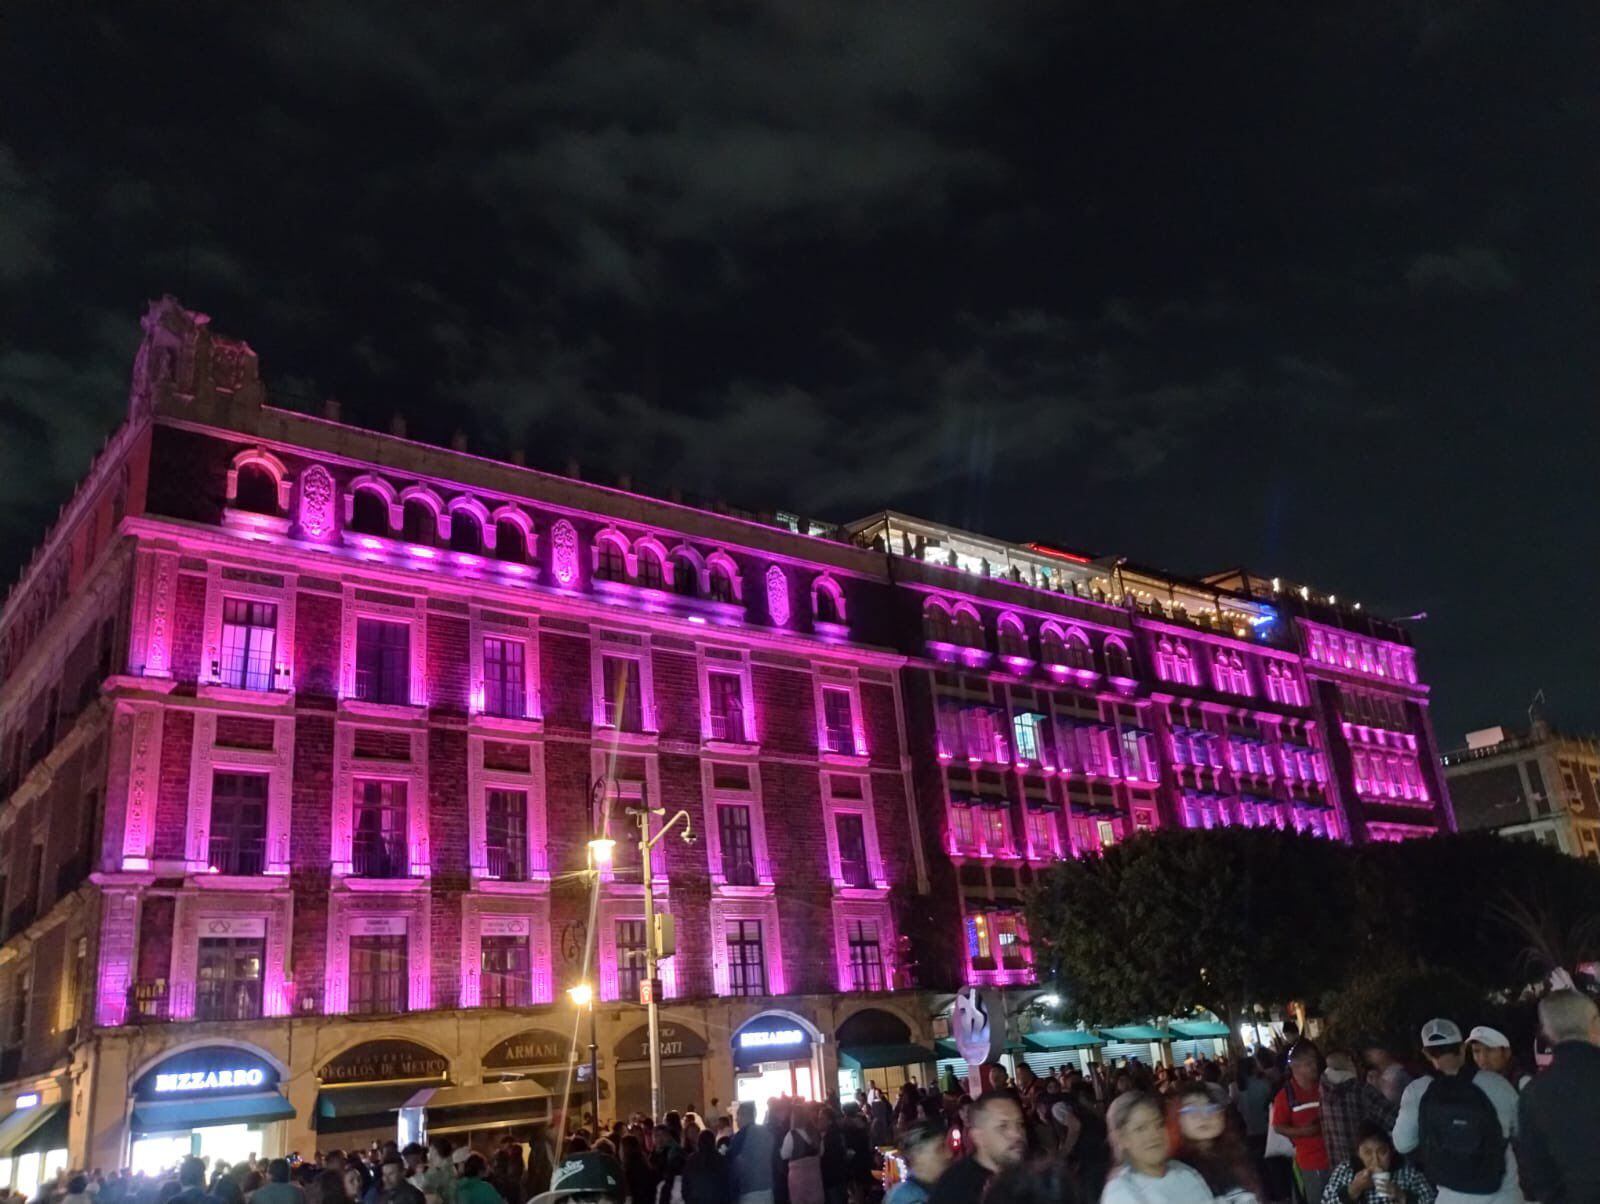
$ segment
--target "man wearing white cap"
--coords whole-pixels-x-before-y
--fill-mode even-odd
[[[1420,1033],[1423,1052],[1436,1071],[1434,1077],[1416,1080],[1405,1088],[1393,1134],[1395,1149],[1404,1154],[1417,1153],[1428,1177],[1438,1188],[1438,1204],[1518,1204],[1522,1200],[1511,1143],[1517,1130],[1517,1091],[1494,1071],[1481,1070],[1464,1055],[1462,1032],[1454,1022],[1441,1018],[1429,1021]]]
[[[1525,1087],[1532,1077],[1525,1074],[1518,1076],[1509,1039],[1500,1031],[1490,1027],[1481,1025],[1473,1028],[1467,1035],[1467,1042],[1474,1061],[1480,1070],[1492,1071],[1513,1084],[1519,1092]]]

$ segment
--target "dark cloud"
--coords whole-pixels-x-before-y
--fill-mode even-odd
[[[428,439],[467,430],[477,447],[713,496],[840,517],[891,504],[1018,538],[1047,537],[1198,571],[1243,561],[1434,618],[1422,633],[1445,731],[1507,716],[1534,683],[1580,720],[1597,712],[1595,631],[1574,600],[1587,597],[1592,515],[1597,250],[1589,147],[1600,121],[1592,7],[1558,4],[1537,21],[1497,0],[1220,10],[1204,4],[778,2],[756,5],[387,6],[334,0],[295,7],[18,7],[0,47],[0,290],[9,318],[0,331],[0,538],[7,563],[21,560],[118,413],[143,299],[171,290],[256,346],[279,402],[310,406],[333,394],[352,419],[381,427],[398,410]],[[1519,567],[1517,589],[1547,601],[1548,650],[1505,651],[1485,572],[1528,525],[1550,552]]]

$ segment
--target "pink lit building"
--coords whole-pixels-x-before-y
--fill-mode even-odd
[[[326,1148],[393,1134],[397,1107],[428,1100],[430,1129],[466,1131],[540,1114],[587,1051],[588,1025],[564,995],[585,973],[592,797],[688,812],[698,843],[664,842],[654,853],[659,906],[676,921],[676,953],[662,963],[664,1094],[674,1108],[929,1075],[953,986],[972,981],[1028,998],[1034,976],[1019,896],[1034,869],[1162,825],[1273,824],[1337,839],[1400,838],[1450,826],[1414,658],[1403,632],[1337,608],[1236,581],[1190,582],[1035,545],[1010,545],[888,513],[840,528],[684,506],[271,406],[250,349],[168,298],[147,314],[127,416],[50,532],[0,614],[0,921],[0,1178],[23,1185],[66,1158],[77,1166]],[[646,935],[637,852],[623,839],[599,886],[593,970],[605,1114],[643,1108],[648,1089],[640,991]],[[503,1100],[486,1113],[480,1088],[498,1082]]]

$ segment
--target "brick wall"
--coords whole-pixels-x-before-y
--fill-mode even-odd
[[[295,647],[295,679],[297,696],[303,700],[309,696],[333,697],[338,693],[339,669],[341,600],[325,594],[299,591],[296,604]]]
[[[465,714],[469,705],[469,677],[470,671],[469,624],[467,619],[430,610],[427,620],[427,645],[428,700],[435,712]]]
[[[203,671],[209,673],[211,665],[201,665],[207,584],[205,576],[194,573],[180,573],[177,580],[172,631],[171,672],[178,681],[195,682]]]
[[[469,875],[467,778],[467,736],[464,729],[431,727],[428,734],[429,829],[433,875],[436,889],[443,886],[464,887]]]

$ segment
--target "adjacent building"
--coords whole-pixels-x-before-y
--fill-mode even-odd
[[[166,1164],[178,1153],[304,1152],[393,1134],[399,1106],[426,1106],[430,1129],[464,1132],[542,1114],[587,1051],[590,1018],[567,1002],[566,987],[592,979],[604,1113],[645,1107],[649,1054],[640,1004],[646,933],[638,851],[622,825],[628,807],[687,812],[696,843],[664,840],[651,856],[660,908],[674,919],[677,951],[662,964],[664,1097],[678,1108],[932,1074],[955,987],[981,983],[1018,1013],[1036,993],[1021,895],[1039,868],[1161,826],[1272,825],[1341,840],[1402,839],[1452,826],[1414,655],[1405,631],[1300,588],[1232,573],[1199,582],[1041,544],[1010,544],[888,512],[842,527],[653,498],[272,406],[249,348],[167,298],[146,314],[126,421],[104,448],[0,612],[0,1176],[25,1190],[56,1165]],[[1025,1039],[1030,1061],[1159,1050],[1170,1033],[1138,1028]],[[592,868],[586,844],[602,821],[619,841],[612,865]]]
[[[1461,830],[1494,830],[1508,838],[1541,842],[1573,856],[1600,860],[1600,742],[1594,735],[1580,736],[1561,732],[1536,716],[1525,731],[1509,731],[1501,726],[1468,733],[1464,747],[1446,752],[1441,759]]]

